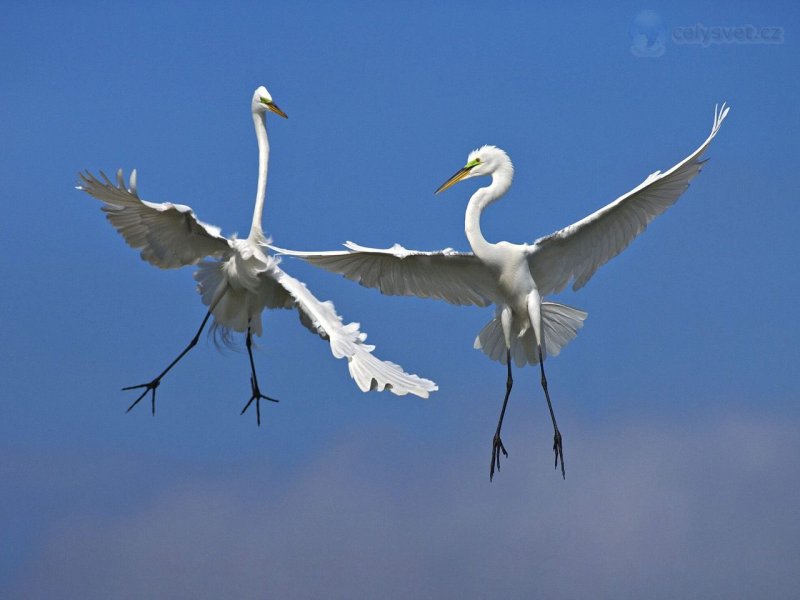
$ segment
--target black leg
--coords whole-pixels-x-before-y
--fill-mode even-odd
[[[152,406],[152,414],[155,415],[155,401],[156,389],[159,385],[161,380],[198,342],[200,336],[207,322],[211,315],[210,309],[207,313],[194,337],[187,346],[158,376],[148,383],[125,387],[121,389],[126,390],[145,388],[141,394],[129,407],[126,412],[130,412],[143,398],[149,391],[152,392],[151,402]]]
[[[545,375],[543,363],[544,363],[541,346],[538,348],[541,373],[541,384],[546,397],[551,418],[554,429],[554,441],[553,448],[555,456],[555,468],[557,468],[560,459],[561,464],[562,478],[565,478],[565,470],[562,443],[562,437],[558,428],[551,401],[548,390],[547,381]]]
[[[263,399],[273,402],[279,402],[279,400],[271,398],[262,394],[260,391],[256,374],[252,352],[251,328],[248,327],[246,338],[246,343],[251,369],[251,375],[250,380],[251,384],[252,396],[242,410],[240,414],[243,414],[255,400],[256,403],[257,426],[260,426],[260,400]]]
[[[511,359],[510,350],[507,350],[507,374],[506,391],[496,431],[493,439],[492,456],[490,468],[490,482],[492,479],[496,468],[499,473],[500,468],[500,452],[507,458],[508,454],[501,440],[500,435],[503,420],[513,383],[511,368]]]

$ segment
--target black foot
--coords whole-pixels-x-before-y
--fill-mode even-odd
[[[129,407],[126,411],[126,413],[131,411],[144,397],[149,391],[152,392],[151,400],[152,414],[155,415],[155,401],[156,389],[160,384],[160,377],[159,377],[146,384],[141,384],[122,388],[123,391],[145,388],[141,394]]]
[[[565,470],[563,454],[562,439],[560,432],[556,429],[555,431],[553,448],[555,456],[555,464],[554,468],[558,468],[559,459],[561,463],[562,478],[565,479]]]
[[[500,456],[501,452],[507,459],[508,454],[500,438],[499,434],[495,434],[493,441],[492,456],[490,470],[490,482],[493,478],[495,468],[499,473],[500,467]]]
[[[242,410],[240,414],[244,414],[251,404],[255,401],[256,403],[257,425],[260,426],[260,401],[262,399],[277,403],[279,400],[271,398],[261,393],[257,382],[254,377],[251,376],[250,380],[251,382],[252,396]]]

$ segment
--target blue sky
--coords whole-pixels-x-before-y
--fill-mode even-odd
[[[0,590],[2,597],[536,597],[791,597],[800,574],[798,354],[797,149],[800,8],[791,3],[694,3],[536,8],[527,3],[466,3],[237,3],[225,8],[204,4],[7,3],[0,25],[0,136],[6,149],[0,167],[6,207],[0,442]],[[561,355],[546,366],[563,440],[568,479],[552,471],[552,433],[536,370],[518,370],[503,433],[510,456],[490,486],[488,476],[491,441],[505,385],[505,370],[471,347],[492,311],[408,298],[389,298],[297,261],[285,259],[284,267],[368,333],[378,355],[437,381],[441,389],[428,400],[359,391],[325,344],[309,334],[289,311],[267,313],[256,361],[264,391],[283,402],[264,407],[264,425],[237,414],[249,394],[246,353],[218,350],[204,340],[161,384],[156,418],[144,406],[124,415],[132,396],[119,388],[151,378],[185,345],[204,315],[189,269],[161,272],[141,260],[106,222],[95,201],[74,189],[78,170],[137,169],[143,198],[184,203],[228,234],[249,229],[258,157],[249,112],[252,90],[264,83],[290,119],[268,121],[272,153],[264,228],[279,246],[329,250],[350,239],[365,245],[467,249],[462,217],[472,182],[434,198],[433,192],[478,145],[497,144],[508,151],[517,168],[513,188],[482,220],[487,239],[529,242],[588,214],[695,149],[710,130],[715,102],[734,107],[707,155],[711,160],[681,200],[579,292],[557,297],[590,313],[586,325]],[[676,43],[675,38],[699,27],[781,27],[781,43]],[[639,58],[632,47],[644,21],[663,55]]]

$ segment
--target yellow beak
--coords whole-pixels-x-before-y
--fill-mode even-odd
[[[272,112],[284,118],[288,118],[288,117],[285,112],[278,107],[274,102],[271,102],[266,104],[267,108]]]
[[[465,178],[470,172],[478,163],[473,162],[467,165],[458,171],[435,191],[435,194],[439,194]]]

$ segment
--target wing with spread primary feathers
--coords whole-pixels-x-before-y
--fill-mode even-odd
[[[220,234],[220,229],[198,220],[190,207],[171,203],[153,203],[139,199],[136,187],[136,170],[132,171],[127,190],[121,168],[117,173],[116,187],[101,170],[99,179],[89,172],[79,174],[82,184],[76,187],[104,203],[102,209],[111,223],[125,239],[130,246],[137,249],[141,248],[141,257],[157,267],[168,269],[194,264],[206,257],[222,258],[231,250],[230,242]]]
[[[336,312],[332,302],[318,300],[303,283],[287,274],[276,266],[271,269],[271,273],[292,298],[304,325],[330,343],[331,352],[337,358],[346,358],[351,376],[362,391],[376,390],[381,391],[387,389],[398,395],[412,394],[425,398],[438,388],[434,382],[406,372],[399,365],[376,358],[372,353],[375,347],[365,343],[366,333],[360,332],[358,323],[343,324],[342,319]]]
[[[589,216],[548,236],[538,239],[528,250],[528,262],[539,291],[542,295],[561,292],[569,282],[574,280],[573,291],[581,288],[591,278],[598,268],[623,251],[647,226],[650,222],[673,204],[687,188],[691,180],[700,172],[703,162],[702,155],[716,135],[729,110],[724,103],[719,110],[715,110],[713,126],[710,135],[696,151],[664,173],[656,171],[637,187]]]

